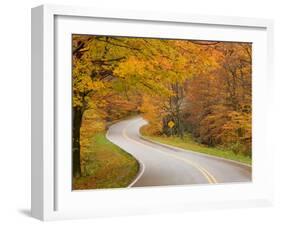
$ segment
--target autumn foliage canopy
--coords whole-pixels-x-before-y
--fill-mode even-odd
[[[108,125],[117,120],[133,115],[142,115],[149,123],[143,132],[159,136],[173,136],[184,137],[186,133],[190,133],[196,141],[209,146],[218,146],[234,152],[251,156],[251,114],[252,58],[251,43],[246,43],[182,40],[117,37],[78,35],[73,35],[72,39],[73,59],[73,99],[72,103],[73,117],[73,174],[78,175],[82,173],[79,164],[83,158],[83,147],[87,146],[87,139],[94,133],[106,130]],[[169,126],[169,122],[173,122],[173,127]],[[75,159],[79,158],[75,163]]]

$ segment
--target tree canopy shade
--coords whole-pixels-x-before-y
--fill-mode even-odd
[[[83,175],[83,147],[87,144],[87,140],[92,134],[106,130],[107,126],[116,120],[135,114],[142,114],[149,124],[144,131],[154,135],[176,136],[183,137],[185,133],[191,133],[197,141],[209,145],[217,145],[226,147],[235,152],[242,152],[246,155],[251,155],[251,72],[252,68],[251,55],[251,43],[245,43],[163,39],[82,35],[72,35],[73,68],[72,72],[73,86],[73,98],[72,102],[73,120],[72,146],[73,150],[73,176],[77,177]]]

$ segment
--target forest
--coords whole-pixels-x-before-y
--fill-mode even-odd
[[[85,35],[73,34],[72,39],[72,79],[73,83],[72,92],[72,160],[74,184],[74,189],[80,189],[86,187],[124,187],[138,170],[138,166],[133,157],[116,147],[107,140],[105,136],[108,127],[119,120],[140,115],[149,123],[140,130],[144,136],[163,142],[169,142],[175,145],[191,141],[202,148],[215,148],[218,153],[229,153],[235,159],[250,163],[252,152],[252,43],[199,40],[183,40]],[[115,177],[121,172],[125,174],[122,181],[116,182]],[[114,148],[114,154],[109,153]]]

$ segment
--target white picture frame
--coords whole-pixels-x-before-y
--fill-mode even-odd
[[[33,217],[43,220],[49,220],[137,214],[217,208],[249,207],[271,205],[273,201],[273,179],[269,176],[273,171],[273,154],[265,139],[259,139],[266,136],[266,117],[271,116],[267,110],[268,104],[267,99],[270,95],[270,88],[272,84],[273,52],[273,24],[271,20],[247,18],[174,14],[168,13],[139,12],[93,9],[89,8],[51,5],[44,5],[32,9],[32,187],[31,213]],[[60,182],[62,177],[67,174],[71,162],[67,163],[68,167],[64,168],[60,160],[64,154],[68,160],[71,152],[66,140],[59,143],[56,131],[60,123],[66,124],[71,120],[66,121],[59,116],[63,112],[69,116],[67,105],[63,107],[57,105],[61,103],[60,96],[66,95],[65,99],[70,100],[70,85],[71,76],[55,76],[59,73],[66,75],[70,73],[69,66],[71,64],[70,45],[68,49],[59,43],[73,33],[95,33],[90,23],[95,24],[101,34],[109,34],[162,37],[185,37],[185,34],[177,33],[177,25],[184,29],[198,28],[197,34],[201,32],[204,37],[209,35],[209,40],[229,40],[231,35],[236,41],[254,41],[253,86],[253,182],[246,184],[223,184],[208,186],[204,185],[160,187],[125,189],[115,189],[84,191],[72,191],[69,187],[69,176],[65,184]],[[132,28],[137,24],[143,27],[142,32]],[[61,61],[60,56],[65,49],[65,61]],[[213,33],[207,29],[217,29],[222,32]],[[60,63],[68,70],[60,71]],[[120,23],[120,29],[116,30],[115,23]],[[236,37],[231,29],[237,30]],[[263,156],[258,153],[263,148]],[[89,205],[93,200],[96,205]],[[157,26],[165,28],[157,30]],[[202,33],[202,27],[207,31]],[[70,124],[63,127],[69,128]],[[106,27],[103,21],[107,21]]]

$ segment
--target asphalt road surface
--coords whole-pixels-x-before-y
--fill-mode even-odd
[[[251,182],[251,167],[246,165],[190,151],[183,150],[169,146],[165,146],[145,140],[140,136],[139,129],[148,122],[140,117],[136,117],[134,118],[119,122],[111,126],[107,133],[107,138],[112,142],[134,156],[140,162],[140,169],[138,175],[130,185],[134,187],[153,186],[177,185],[196,184],[210,184],[236,182]]]

